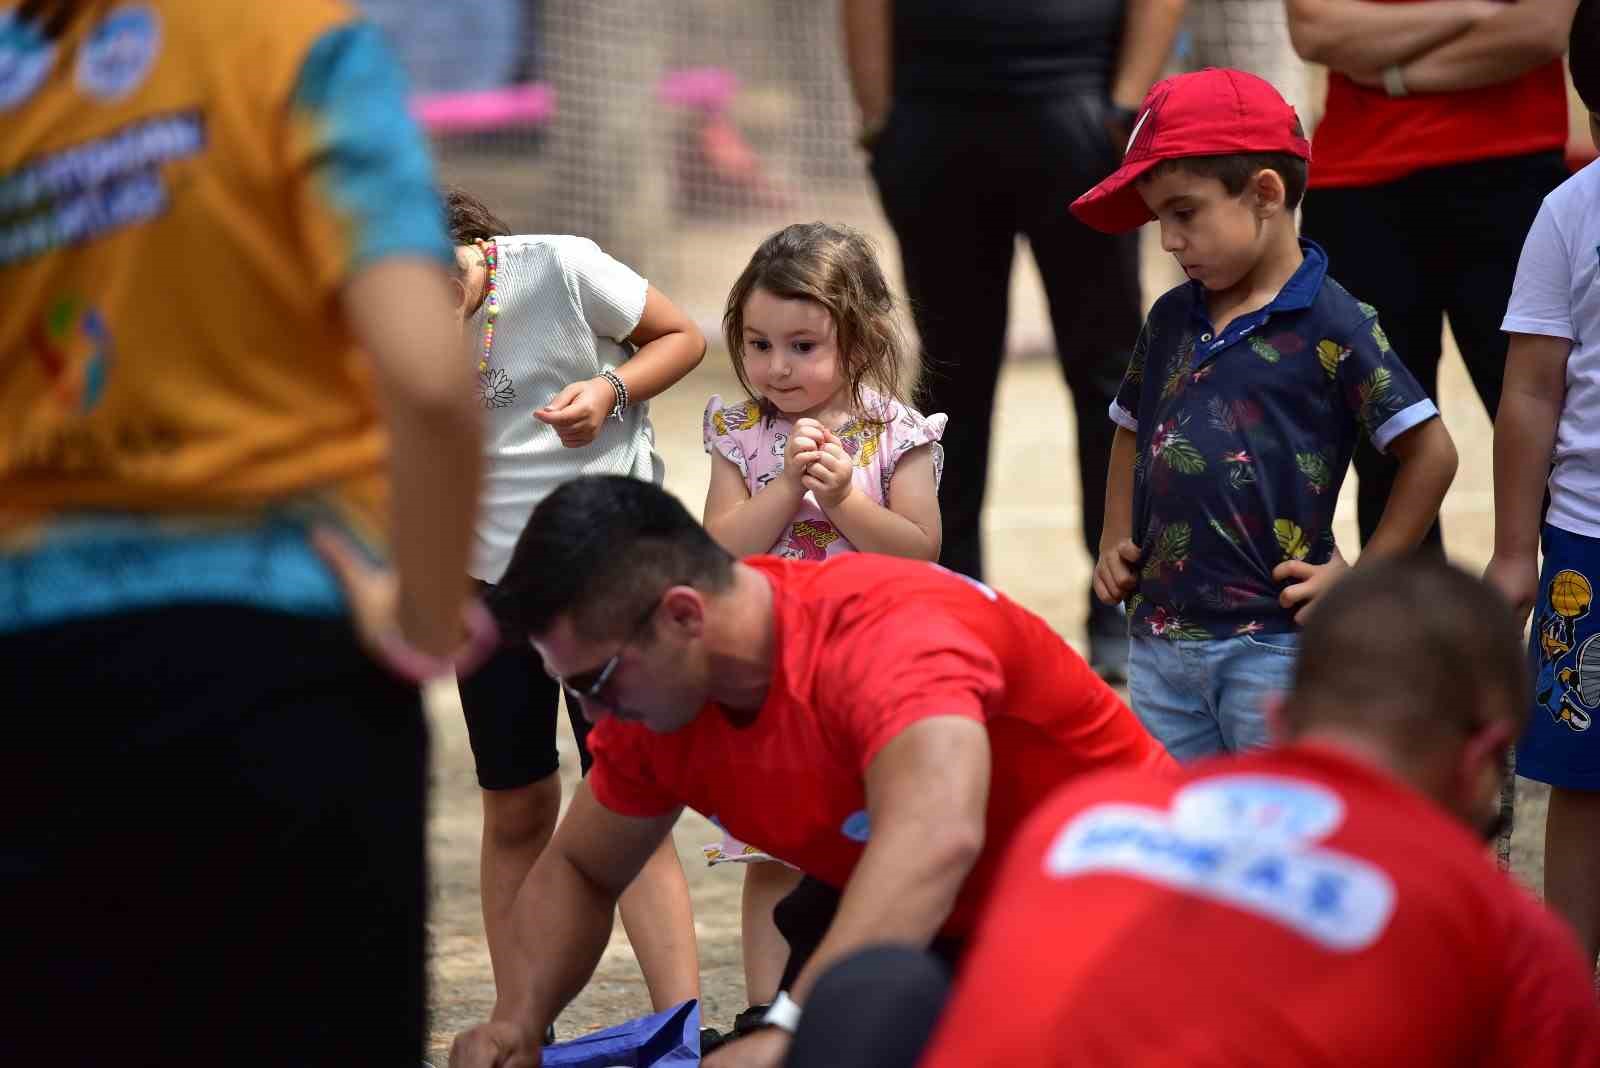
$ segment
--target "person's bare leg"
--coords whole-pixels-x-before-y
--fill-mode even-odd
[[[1600,951],[1600,792],[1552,787],[1545,831],[1545,898],[1547,905],[1571,923],[1592,965]]]
[[[799,884],[801,873],[780,863],[768,861],[747,864],[742,901],[742,947],[748,1005],[769,1004],[776,995],[789,957],[789,946],[775,924],[773,914],[775,906]]]
[[[480,895],[486,935],[498,997],[507,989],[502,972],[510,958],[511,914],[513,903],[531,867],[550,840],[559,814],[561,794],[560,773],[554,773],[527,786],[502,790],[482,790],[483,826],[480,849]]]
[[[621,897],[619,904],[622,921],[644,977],[654,1010],[658,1012],[699,996],[697,941],[687,883],[672,837],[668,835]]]

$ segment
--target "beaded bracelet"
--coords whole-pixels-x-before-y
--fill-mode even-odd
[[[621,420],[629,402],[627,386],[615,372],[608,369],[601,371],[599,377],[604,379],[613,387],[616,398],[616,402],[610,413],[611,417]]]

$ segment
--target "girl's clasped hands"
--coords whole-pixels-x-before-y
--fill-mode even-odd
[[[840,438],[815,418],[805,417],[796,421],[790,438],[785,448],[783,477],[803,490],[813,492],[820,507],[828,508],[836,507],[850,494],[853,466]]]

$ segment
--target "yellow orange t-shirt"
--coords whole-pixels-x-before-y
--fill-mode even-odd
[[[385,438],[367,365],[339,314],[338,290],[355,271],[390,255],[451,259],[423,136],[406,113],[404,80],[377,33],[337,0],[265,4],[220,0],[86,4],[56,40],[0,2],[0,439],[0,630],[81,613],[186,597],[263,599],[280,607],[337,609],[338,592],[304,541],[306,516],[332,516],[378,547],[383,539]]]

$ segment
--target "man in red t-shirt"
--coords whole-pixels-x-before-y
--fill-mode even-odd
[[[1175,766],[1123,703],[1041,619],[975,581],[926,563],[856,553],[815,564],[762,557],[735,563],[664,490],[628,478],[588,478],[566,484],[535,509],[498,591],[507,624],[525,634],[593,720],[594,769],[517,899],[518,944],[525,947],[521,984],[503,995],[493,1022],[460,1037],[451,1061],[463,1065],[513,1064],[589,977],[603,948],[615,900],[687,805],[809,875],[812,902],[832,891],[814,949],[796,942],[791,984],[767,1018],[775,1025],[728,1045],[706,1063],[779,1064],[814,975],[830,961],[881,938],[926,945],[938,936],[957,943],[969,932],[1002,852],[1023,820],[1059,785],[1098,768],[1172,770]]]
[[[1509,339],[1500,328],[1524,241],[1545,196],[1566,178],[1564,156],[1569,134],[1567,88],[1562,62],[1577,0],[1285,0],[1290,38],[1300,57],[1328,69],[1326,100],[1314,133],[1312,165],[1302,213],[1302,232],[1325,250],[1332,274],[1356,299],[1376,306],[1392,349],[1431,399],[1440,400],[1437,384],[1444,320],[1488,416],[1499,409]],[[1394,459],[1363,440],[1355,451],[1358,529],[1363,545],[1373,537],[1399,474]],[[1435,522],[1423,544],[1442,550],[1442,536]]]
[[[1119,770],[1082,778],[1063,788],[1025,826],[1003,866],[927,1053],[856,1058],[854,1042],[875,1040],[918,1012],[904,1004],[906,987],[928,988],[927,979],[888,950],[849,959],[819,981],[791,1066],[965,1068],[1023,1064],[1112,1068],[1368,1065],[1592,1068],[1600,1064],[1600,1009],[1572,932],[1494,866],[1481,836],[1494,832],[1503,759],[1528,709],[1526,671],[1517,627],[1495,593],[1460,571],[1429,557],[1360,569],[1328,594],[1305,629],[1295,689],[1274,713],[1283,748],[1191,765],[1177,777]],[[810,1055],[812,1023],[830,1022],[828,1056]],[[871,998],[896,1000],[894,1011],[875,1018]]]

